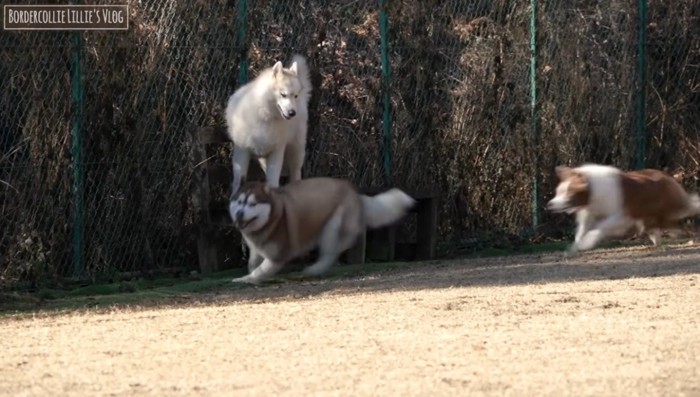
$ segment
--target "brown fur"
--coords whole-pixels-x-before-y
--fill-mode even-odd
[[[635,171],[621,172],[621,185],[623,196],[623,203],[626,213],[630,218],[642,221],[644,229],[648,230],[657,229],[667,230],[681,228],[677,215],[682,213],[688,209],[688,196],[679,182],[680,178],[676,175],[672,176],[662,171],[654,169],[644,169]],[[560,181],[570,180],[567,192],[573,205],[578,206],[587,206],[590,194],[589,186],[586,177],[572,168],[564,166],[558,166],[555,171]]]
[[[362,204],[354,186],[347,181],[330,178],[311,178],[301,181],[293,182],[278,188],[269,188],[262,182],[249,182],[241,188],[255,195],[256,201],[260,203],[270,203],[272,209],[268,223],[261,229],[249,235],[254,241],[275,241],[277,245],[277,252],[270,259],[279,262],[287,262],[300,252],[310,249],[323,227],[341,204],[350,209],[347,214],[362,214]],[[323,201],[317,198],[323,196]]]
[[[645,229],[664,229],[677,228],[679,224],[678,215],[688,210],[688,195],[680,184],[671,176],[662,171],[651,169],[626,172],[621,174],[621,180],[624,206],[628,216],[634,219],[642,219]]]
[[[568,180],[570,181],[567,191],[573,206],[580,207],[588,205],[590,196],[589,184],[585,176],[579,172],[569,167],[560,166],[556,168],[557,175],[561,181]]]

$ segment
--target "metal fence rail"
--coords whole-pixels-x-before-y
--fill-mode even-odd
[[[440,247],[443,254],[472,249],[481,242],[523,241],[535,237],[556,237],[569,232],[569,221],[540,212],[541,203],[554,187],[553,168],[559,163],[602,162],[626,168],[645,166],[683,170],[687,187],[696,188],[700,161],[700,5],[694,0],[665,1],[617,0],[606,2],[549,0],[443,1],[257,1],[243,0],[192,2],[130,1],[130,30],[123,32],[4,32],[0,37],[0,77],[3,83],[0,112],[0,288],[55,283],[68,277],[109,278],[118,273],[196,266],[193,213],[189,199],[192,165],[188,163],[188,133],[195,127],[222,123],[226,99],[238,86],[278,59],[286,62],[294,51],[308,55],[314,87],[304,176],[324,175],[348,178],[360,186],[392,185],[441,191]],[[228,164],[226,152],[212,160]]]

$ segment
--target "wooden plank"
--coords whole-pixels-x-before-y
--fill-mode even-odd
[[[198,244],[198,256],[200,272],[202,274],[208,274],[220,270],[219,266],[218,247],[215,241],[216,241],[213,229],[208,229],[206,230],[201,230],[198,236],[197,242]]]
[[[417,207],[416,256],[417,260],[425,260],[434,259],[436,250],[437,240],[437,234],[438,200],[437,198],[419,200]]]
[[[378,260],[381,261],[395,261],[396,235],[396,225],[388,226],[372,230],[367,233],[366,254],[370,261]]]
[[[200,128],[197,132],[198,137],[200,142],[205,145],[217,143],[222,144],[231,142],[227,132],[227,127],[224,125],[217,125],[215,126],[209,126]]]
[[[223,185],[229,187],[229,189],[233,177],[231,165],[215,164],[209,164],[208,167],[210,186]],[[266,177],[257,160],[252,160],[250,163],[247,176],[246,181],[266,181]],[[280,178],[280,181],[282,185],[285,178]]]
[[[215,211],[210,214],[211,218],[212,225],[216,227],[234,227],[233,223],[227,210],[223,211]]]
[[[210,197],[208,173],[206,163],[206,152],[205,147],[200,138],[200,135],[195,128],[190,128],[189,144],[190,152],[189,150],[190,163],[193,168],[190,190],[190,196],[194,210],[195,220],[198,227],[198,238],[197,236],[199,265],[201,274],[210,273],[218,269],[218,257],[216,245],[212,243],[211,235],[213,231],[209,211],[209,205]]]
[[[230,187],[232,180],[232,173],[231,166],[227,166],[222,164],[208,164],[207,167],[209,181],[211,186],[224,185]]]

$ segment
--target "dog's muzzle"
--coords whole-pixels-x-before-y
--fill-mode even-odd
[[[245,229],[257,219],[257,217],[254,217],[246,221],[244,221],[244,212],[241,210],[239,210],[234,213],[233,220],[234,226],[238,228],[238,229],[242,231]]]
[[[284,119],[289,120],[296,116],[297,112],[293,109],[292,109],[287,112],[285,112],[278,104],[278,108],[280,112]]]

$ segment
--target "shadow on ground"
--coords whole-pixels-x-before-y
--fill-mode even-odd
[[[566,260],[560,252],[556,253],[534,255],[426,262],[419,264],[395,264],[383,269],[378,267],[365,271],[359,268],[346,274],[313,281],[296,280],[293,275],[283,276],[281,282],[257,286],[243,286],[231,285],[224,287],[219,298],[228,301],[295,299],[330,293],[350,294],[463,287],[488,287],[583,281],[657,277],[700,273],[700,247],[677,246],[659,250],[643,247],[599,251],[583,254]]]
[[[283,274],[271,282],[258,286],[234,284],[230,282],[232,273],[213,278],[124,293],[84,296],[42,297],[37,295],[0,303],[0,311],[4,313],[88,309],[122,306],[140,307],[197,305],[217,303],[250,302],[265,302],[288,299],[301,299],[327,294],[358,294],[463,287],[488,287],[599,280],[612,280],[700,273],[700,246],[677,245],[658,250],[643,246],[600,250],[582,254],[565,260],[561,252],[471,259],[456,259],[425,262],[337,266],[328,277],[312,280],[299,278],[298,273]]]

